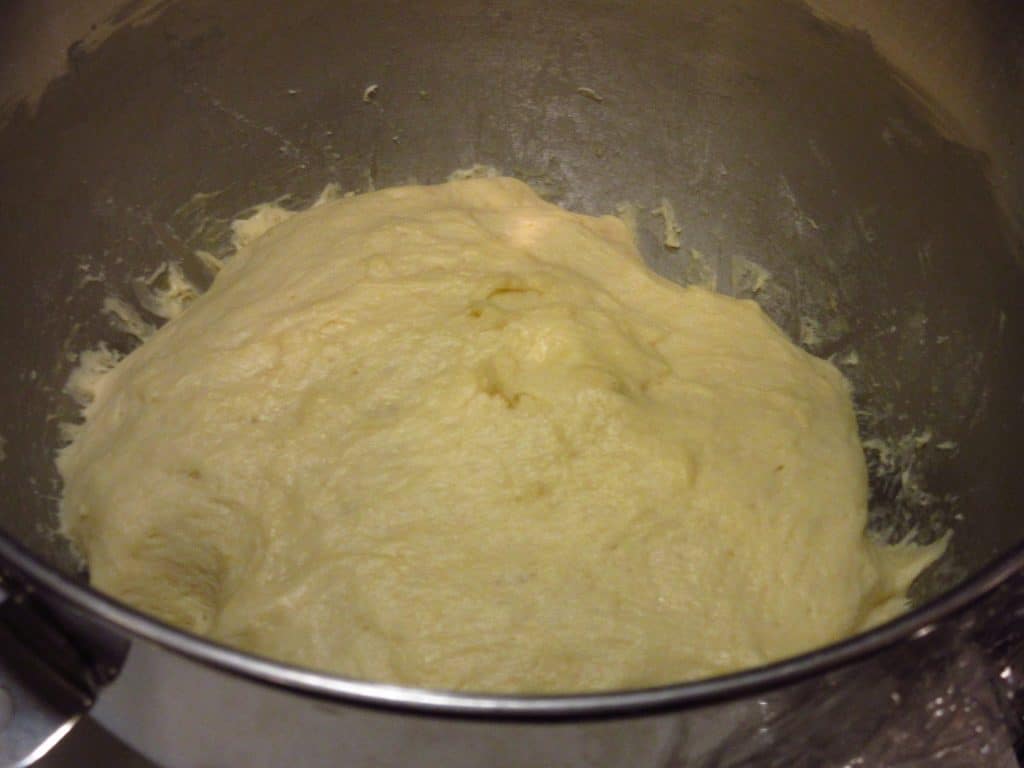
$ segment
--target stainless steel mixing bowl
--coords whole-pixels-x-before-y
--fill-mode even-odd
[[[57,4],[10,1],[0,7],[0,357],[1,547],[4,599],[0,613],[0,757],[24,759],[96,701],[96,716],[141,751],[167,765],[795,765],[890,762],[912,746],[923,765],[971,765],[1021,737],[1015,693],[1024,653],[1024,475],[1021,471],[1024,184],[1024,8],[1012,1],[676,0],[433,0],[417,3],[388,0],[189,0],[129,3],[111,22],[84,29],[55,63],[42,55],[68,11]],[[720,291],[756,298],[797,341],[840,365],[853,384],[872,471],[872,525],[895,536],[953,534],[949,554],[914,587],[915,611],[866,635],[768,667],[663,689],[553,698],[474,696],[345,680],[252,657],[173,630],[89,590],[54,531],[59,485],[52,462],[61,423],[76,416],[63,387],[79,352],[102,341],[125,351],[134,343],[99,310],[106,294],[134,300],[139,280],[170,259],[202,281],[194,250],[223,248],[227,221],[248,206],[283,196],[300,207],[332,181],[351,191],[415,180],[432,183],[476,162],[522,177],[568,208],[602,214],[625,202],[638,206],[641,250],[654,268],[677,281],[713,280]],[[652,209],[664,196],[680,214],[682,249],[664,248]]]

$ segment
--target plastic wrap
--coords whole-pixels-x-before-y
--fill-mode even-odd
[[[784,766],[791,768],[832,766],[976,768],[1018,768],[1018,752],[1024,744],[1024,576],[1020,573],[980,602],[867,659],[753,699],[729,703],[695,713],[687,721],[687,732],[679,743],[669,766]]]

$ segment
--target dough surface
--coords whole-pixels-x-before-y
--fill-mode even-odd
[[[487,692],[569,692],[666,684],[756,665],[832,642],[902,610],[906,586],[938,553],[933,549],[879,546],[865,536],[868,483],[848,388],[835,368],[797,348],[753,303],[670,283],[645,268],[622,221],[573,214],[542,201],[521,182],[499,177],[390,189],[332,202],[295,215],[239,250],[204,294],[102,378],[78,436],[57,458],[66,485],[61,509],[65,530],[86,558],[94,586],[177,625],[266,656],[364,679]]]

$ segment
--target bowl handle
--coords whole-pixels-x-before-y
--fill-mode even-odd
[[[78,650],[46,617],[45,612],[24,593],[7,591],[0,586],[0,768],[27,766],[41,758],[63,737],[92,706],[97,688]]]

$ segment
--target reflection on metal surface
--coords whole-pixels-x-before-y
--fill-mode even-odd
[[[12,696],[5,687],[0,686],[0,733],[2,733],[10,722],[14,712],[14,706]]]
[[[170,0],[86,0],[69,4],[58,0],[35,0],[30,9],[26,3],[8,3],[0,12],[0,47],[9,51],[9,55],[0,60],[0,125],[20,105],[33,111],[49,83],[73,67],[77,59],[95,50],[121,27],[152,22]]]
[[[63,738],[92,703],[91,695],[75,680],[68,679],[44,657],[51,652],[61,653],[63,648],[56,649],[48,628],[36,622],[32,610],[20,594],[5,593],[0,600],[0,679],[0,766],[14,766],[31,765]]]
[[[84,718],[65,738],[35,764],[35,768],[81,768],[88,766],[99,768],[160,768],[155,764],[145,759],[90,718]]]
[[[1024,70],[1004,63],[1024,56],[1024,40],[1020,33],[1024,10],[1015,0],[978,0],[969,4],[953,0],[905,0],[897,6],[891,2],[836,0],[803,0],[823,19],[867,34],[882,55],[908,84],[923,96],[937,122],[950,137],[990,157],[990,179],[999,191],[1004,210],[1012,220],[1018,239],[1024,231],[1024,153],[1020,152],[1015,131],[1004,127],[1018,125],[1024,117],[1024,102],[1018,97],[1024,87]]]

